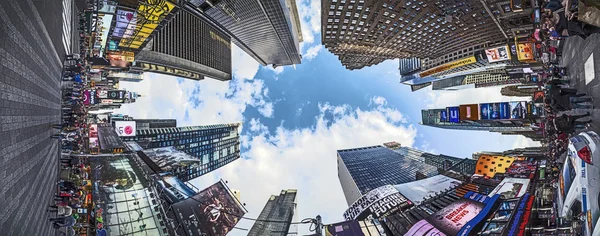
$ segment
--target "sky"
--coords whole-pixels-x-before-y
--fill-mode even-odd
[[[241,201],[245,203],[248,210],[246,217],[257,218],[270,196],[279,194],[282,189],[297,189],[299,194],[297,199],[299,219],[321,215],[325,224],[343,221],[342,213],[348,208],[337,176],[336,150],[365,146],[380,145],[385,142],[393,141],[425,151],[470,159],[472,153],[482,151],[500,151],[538,144],[521,136],[504,136],[491,132],[446,130],[419,125],[421,109],[436,108],[465,104],[519,100],[524,99],[502,97],[498,87],[452,91],[432,91],[431,87],[414,92],[410,92],[410,86],[399,84],[398,60],[389,60],[377,65],[353,71],[346,70],[335,56],[322,46],[320,40],[320,1],[301,0],[297,1],[304,41],[300,46],[303,59],[300,65],[274,68],[260,66],[257,62],[236,46],[232,45],[233,80],[226,82],[209,79],[197,81],[146,72],[141,83],[121,82],[120,87],[144,95],[132,104],[127,104],[115,112],[139,118],[176,118],[179,126],[203,125],[242,122],[241,137],[241,158],[219,169],[189,182],[202,189],[221,179],[227,181],[228,187],[241,191]],[[250,229],[254,222],[242,219],[235,227]],[[247,231],[235,229],[228,235],[246,235]],[[300,234],[308,234],[308,225],[300,225]]]

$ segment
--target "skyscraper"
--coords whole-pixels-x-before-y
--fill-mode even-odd
[[[449,62],[448,57],[440,58],[446,54],[450,53],[454,56],[464,53],[465,49],[491,42],[502,41],[508,38],[497,23],[489,10],[482,2],[473,0],[467,1],[454,0],[444,1],[425,0],[421,1],[397,1],[375,0],[371,1],[357,0],[322,0],[321,5],[322,42],[329,51],[338,56],[343,65],[349,69],[358,69],[376,64],[388,59],[417,57],[422,59],[431,58],[439,58],[443,61]]]
[[[172,75],[195,80],[203,80],[204,76],[223,81],[231,80],[232,77],[230,37],[216,27],[213,27],[209,22],[187,10],[183,9],[161,29],[158,30],[151,41],[136,55],[135,62],[131,68],[134,71],[147,71]]]
[[[218,25],[230,36],[232,41],[239,47],[263,65],[271,64],[276,66],[297,64],[301,64],[301,58],[299,44],[302,40],[301,28],[295,0],[190,0],[190,4]]]
[[[438,174],[437,168],[411,158],[389,149],[382,146],[370,146],[351,149],[337,150],[338,176],[348,205],[350,205],[364,194],[383,185],[407,183],[419,179],[429,177]]]
[[[272,236],[276,236],[297,235],[298,233],[297,226],[290,224],[293,220],[297,219],[296,209],[297,205],[296,200],[297,190],[290,189],[286,190],[282,190],[279,196],[273,195],[270,197],[255,223],[249,231],[248,236],[261,236],[265,235]],[[264,222],[266,221],[279,221],[277,222]]]
[[[235,160],[239,159],[240,155],[240,144],[238,130],[240,123],[234,123],[232,124],[225,124],[201,126],[174,127],[164,128],[153,128],[137,130],[135,136],[128,137],[124,136],[120,137],[125,141],[135,141],[144,149],[152,148],[173,147],[178,150],[182,151],[200,160],[203,167],[201,171],[190,175],[188,179],[192,179],[217,169]]]
[[[396,142],[388,142],[383,145],[404,157],[418,161],[434,167],[438,168],[438,171],[447,171],[452,170],[464,175],[470,175],[474,173],[475,164],[472,159],[466,159],[444,155],[442,154],[436,154],[422,151],[414,148],[402,146]]]

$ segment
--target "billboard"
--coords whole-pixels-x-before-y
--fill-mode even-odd
[[[460,111],[459,107],[449,107],[447,108],[448,114],[448,121],[454,123],[458,123],[460,122],[459,115]]]
[[[85,90],[83,94],[83,104],[86,105],[90,105],[90,90]]]
[[[246,210],[242,207],[222,181],[219,181],[190,198],[176,203],[172,205],[173,209],[180,221],[185,232],[191,235],[207,235],[214,236],[227,235],[231,230],[245,214]]]
[[[91,90],[89,90],[89,104],[94,105],[92,104],[96,104],[98,103],[98,99],[96,99],[96,91],[98,90],[93,89]]]
[[[116,17],[116,21],[112,36],[120,38],[125,37],[131,37],[132,30],[128,31],[129,35],[125,35],[126,30],[129,29],[134,29],[136,24],[137,18],[137,13],[132,11],[123,10],[119,9],[117,12]],[[118,45],[118,41],[111,41],[111,43],[110,47],[116,49]]]
[[[508,225],[510,228],[501,235],[513,236],[517,235],[521,236],[522,235],[526,235],[526,228],[531,214],[531,210],[534,203],[535,197],[527,193],[521,198],[519,202],[516,210],[513,214],[511,219]]]
[[[525,119],[525,118],[527,114],[527,102],[510,102],[511,114],[511,119]]]
[[[120,42],[118,47],[137,49],[141,47],[141,46],[153,32],[171,11],[174,9],[175,5],[168,1],[158,1],[142,0],[138,6],[135,24],[135,28],[131,28],[132,23],[128,25]]]
[[[93,47],[98,48],[99,48],[99,55],[102,57],[108,41],[108,37],[113,17],[113,15],[111,14],[99,14],[97,18],[101,18],[101,20],[98,20],[97,23],[98,24],[97,29],[100,33],[97,35],[100,39],[98,44]]]
[[[157,168],[162,172],[170,172],[177,175],[182,172],[186,172],[191,169],[198,169],[201,163],[201,159],[196,158],[182,151],[177,150],[173,147],[165,147],[159,148],[147,149],[142,151]]]
[[[463,198],[457,200],[435,213],[416,223],[405,235],[411,235],[415,236],[424,235],[470,235],[471,230],[483,221],[492,209],[495,203],[499,198],[499,194],[491,197],[472,192],[468,192]]]
[[[532,47],[533,48],[531,43],[520,43],[518,44],[517,45],[517,52],[518,60],[521,61],[527,62],[528,61],[533,61],[534,59],[533,51]]]
[[[445,190],[454,188],[462,183],[461,181],[442,175],[438,175],[428,178],[419,180],[411,182],[400,184],[394,186],[398,191],[408,199],[418,205],[428,196],[433,196],[440,192]]]
[[[509,119],[511,118],[511,114],[510,105],[508,102],[503,102],[499,103],[484,103],[480,104],[480,115],[481,120],[492,120],[505,119]]]
[[[122,90],[111,90],[106,93],[108,93],[107,98],[112,99],[123,99],[126,91]]]
[[[502,174],[506,173],[507,168],[514,162],[515,158],[506,156],[480,155],[476,165],[475,174],[486,176],[492,178],[494,177],[497,172]]]
[[[527,178],[532,179],[534,176],[536,172],[537,166],[535,162],[531,161],[514,161],[511,166],[507,169],[506,176],[510,177],[519,178]]]
[[[90,123],[88,132],[89,142],[89,148],[96,148],[99,146],[98,135],[98,125],[96,124],[91,124]]]
[[[467,120],[475,121],[479,120],[479,108],[478,104],[470,104],[466,105],[460,105],[459,108],[459,117],[460,121]]]
[[[136,134],[136,122],[134,121],[115,121],[114,124],[115,130],[118,136],[131,137],[135,136]]]
[[[372,214],[377,217],[394,212],[400,208],[412,206],[412,203],[401,194],[398,191],[393,185],[385,185],[370,191],[354,202],[344,213],[344,218],[347,220],[362,220]]]
[[[420,73],[419,74],[420,77],[425,77],[441,72],[445,71],[462,66],[463,66],[471,64],[478,62],[474,55],[469,57],[465,58],[451,62],[432,68],[427,70]]]
[[[485,50],[486,57],[487,55],[488,62],[492,63],[501,61],[510,60],[511,58],[509,49],[507,45],[502,46],[488,49]]]
[[[343,221],[345,222],[341,222],[334,224],[326,225],[325,228],[325,235],[328,236],[362,236],[366,235],[364,234],[358,221]]]
[[[537,91],[533,93],[533,97],[532,101],[535,103],[544,103],[545,94],[544,91]]]
[[[502,182],[488,195],[491,196],[498,194],[502,196],[506,199],[515,198],[523,196],[526,192],[529,185],[530,180],[523,178],[504,178]]]
[[[447,110],[444,110],[440,111],[440,122],[448,122],[449,117],[448,116],[448,112]]]

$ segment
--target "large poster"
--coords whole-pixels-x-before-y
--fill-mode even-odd
[[[519,61],[523,61],[525,62],[534,60],[533,49],[531,48],[533,48],[531,43],[519,43],[517,46],[517,53],[518,59]]]
[[[180,218],[184,231],[191,235],[199,235],[216,236],[227,235],[240,219],[246,212],[224,184],[223,182],[219,181],[190,198],[179,202],[172,205],[174,212],[177,212],[176,217]]]
[[[459,123],[460,122],[459,115],[459,111],[460,111],[459,107],[448,107],[447,110],[448,110],[449,122],[455,123]]]
[[[497,47],[496,48],[486,49],[485,51],[487,58],[490,63],[508,60],[512,59],[511,58],[507,44],[503,46]]]
[[[523,178],[504,178],[502,182],[488,195],[491,196],[498,194],[502,196],[506,199],[514,198],[523,196],[527,190],[530,180]]]
[[[508,102],[501,102],[503,103],[499,103],[500,109],[500,119],[510,119],[511,115],[511,111],[510,106]]]
[[[484,104],[480,104],[480,119],[483,120],[489,120],[490,118],[490,107],[488,103],[482,103]]]
[[[137,19],[137,13],[135,12],[123,10],[118,10],[116,16],[116,23],[113,32],[112,36],[115,37],[121,38],[122,37],[131,37],[131,35],[125,35],[125,31],[129,28],[135,28],[135,26]],[[118,42],[114,41],[113,45],[110,46],[115,48],[110,50],[114,50],[118,47]]]
[[[196,158],[182,151],[177,150],[173,147],[165,147],[161,148],[147,149],[142,151],[161,171],[166,172],[170,172],[176,175],[180,174],[184,174],[189,171],[193,169],[198,169],[200,166],[201,159]]]
[[[435,195],[438,193],[447,189],[451,189],[461,184],[461,181],[442,175],[438,175],[428,178],[410,182],[393,186],[407,198],[416,204],[420,204],[426,197]]]
[[[510,102],[511,112],[511,119],[525,119],[525,118],[527,114],[527,109],[526,102]]]
[[[447,110],[444,110],[440,111],[440,122],[448,122],[448,114]]]
[[[371,190],[356,201],[344,212],[344,218],[347,220],[362,220],[372,214],[377,217],[390,213],[399,209],[411,206],[413,204],[408,199],[398,192],[396,188],[391,185],[385,185],[378,188]]]
[[[461,121],[466,120],[476,121],[479,120],[479,108],[478,104],[470,104],[466,105],[460,105],[459,108],[460,108],[459,112],[459,116]]]

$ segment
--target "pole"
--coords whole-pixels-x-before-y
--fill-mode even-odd
[[[322,223],[322,219],[320,215],[317,215],[316,218],[317,223],[316,221],[315,235],[320,236],[322,236],[322,229],[323,225]]]

